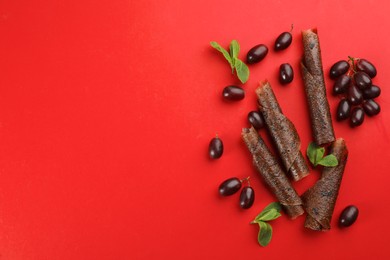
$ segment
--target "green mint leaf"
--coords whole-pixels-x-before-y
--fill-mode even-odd
[[[315,160],[316,165],[321,161],[323,157],[325,152],[325,148],[321,147],[317,147],[316,151],[316,155]]]
[[[281,216],[280,212],[281,210],[281,204],[278,202],[272,202],[262,210],[260,214],[257,215],[255,219],[251,222],[252,224],[261,222],[262,221],[268,221],[273,220]]]
[[[275,209],[279,212],[280,212],[282,208],[281,209],[281,204],[278,202],[273,202],[271,203],[264,208],[263,211],[266,211],[271,209]]]
[[[234,66],[233,60],[228,52],[221,46],[216,42],[211,40],[210,45],[217,50],[222,53],[225,58],[229,63],[231,68],[232,68],[232,72],[233,72]]]
[[[326,156],[321,159],[318,163],[319,164],[323,166],[332,167],[336,166],[338,165],[338,161],[336,157],[332,154],[330,154]]]
[[[233,60],[234,63],[235,61],[236,58],[237,60],[239,53],[240,49],[240,45],[239,44],[236,40],[232,40],[230,44],[230,55]]]
[[[315,166],[317,165],[316,162],[316,158],[317,158],[316,154],[317,146],[314,142],[311,142],[308,147],[307,150],[307,157],[308,157],[310,162]]]
[[[237,76],[239,79],[243,84],[246,83],[249,77],[249,69],[246,64],[239,59],[238,58],[234,58],[234,65],[236,70]]]
[[[276,219],[282,215],[275,209],[271,209],[266,211],[257,218],[255,220],[257,223],[261,221],[270,221]]]
[[[268,245],[272,238],[272,229],[271,225],[265,222],[259,222],[259,225],[260,229],[258,235],[258,243],[262,246],[264,247]]]
[[[313,142],[311,142],[308,147],[307,150],[307,155],[311,163],[315,166],[317,166],[319,162],[322,158],[323,157],[325,152],[325,148],[318,146]]]

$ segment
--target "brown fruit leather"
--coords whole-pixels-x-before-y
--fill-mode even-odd
[[[319,146],[333,142],[335,139],[334,131],[332,123],[328,100],[327,101],[326,90],[324,79],[319,40],[316,29],[312,30],[307,30],[302,32],[304,51],[303,58],[301,62],[301,71],[304,83],[307,102],[308,103],[313,136],[315,143]]]
[[[309,174],[309,168],[300,150],[301,142],[295,127],[291,121],[283,114],[269,82],[265,81],[255,90],[258,98],[259,109],[262,113],[272,140],[278,151],[285,169],[296,182]]]
[[[307,213],[305,223],[305,227],[313,230],[322,231],[330,230],[330,225],[341,182],[348,156],[348,151],[345,142],[342,138],[338,138],[335,142],[333,142],[330,148],[330,154],[335,155],[338,161],[338,165],[334,167],[323,167],[321,178],[316,182],[314,186],[310,188],[301,196],[304,203],[304,207]]]

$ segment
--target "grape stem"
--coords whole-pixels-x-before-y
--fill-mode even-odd
[[[352,71],[352,73],[348,72],[348,74],[352,74],[356,72],[356,68],[355,61],[360,59],[356,58],[355,58],[351,56],[348,56],[348,64],[349,62],[351,66],[350,67],[350,71]]]
[[[248,186],[250,187],[250,180],[249,182],[250,176],[247,177],[240,180],[241,184],[243,181],[246,181]]]

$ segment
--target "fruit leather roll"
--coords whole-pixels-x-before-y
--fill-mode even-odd
[[[253,127],[249,128],[244,128],[242,131],[242,138],[244,141],[253,158],[253,163],[260,175],[272,192],[276,197],[289,217],[293,219],[304,213],[302,200],[298,195],[280,166],[265,144],[263,140],[259,135],[255,129]]]
[[[314,186],[307,190],[302,196],[302,197],[307,215],[305,222],[305,227],[313,230],[322,231],[330,230],[330,224],[336,201],[338,195],[339,189],[346,163],[347,162],[348,152],[345,142],[341,137],[331,144],[330,153],[335,155],[338,160],[338,165],[334,167],[324,167],[322,173],[321,177]]]
[[[301,179],[309,174],[309,168],[300,150],[301,142],[295,127],[291,121],[283,114],[269,82],[265,81],[255,90],[258,98],[259,109],[262,113],[272,139],[280,155],[283,165],[290,176],[296,181]]]
[[[302,32],[303,39],[304,53],[301,63],[301,70],[305,88],[306,96],[309,108],[313,137],[316,144],[319,145],[327,144],[335,140],[328,100],[327,99],[324,79],[319,40],[316,29],[312,30],[311,29]]]

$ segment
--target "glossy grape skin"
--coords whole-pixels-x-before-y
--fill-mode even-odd
[[[215,137],[210,141],[209,146],[209,157],[212,159],[217,159],[221,157],[223,153],[224,148],[222,140],[219,137]]]
[[[258,63],[259,62],[265,58],[268,52],[268,50],[267,46],[263,44],[259,44],[250,49],[247,54],[247,63],[250,64]]]
[[[338,221],[340,227],[348,227],[352,225],[356,221],[359,214],[359,211],[357,207],[352,205],[350,205],[344,209],[340,215],[339,219],[339,223]]]
[[[219,194],[223,196],[228,196],[232,195],[237,192],[241,188],[242,184],[240,180],[238,178],[234,177],[232,178],[230,178],[221,183],[219,187]]]
[[[357,105],[361,103],[362,103],[363,99],[363,95],[361,90],[355,85],[350,85],[348,89],[348,91],[347,96],[348,94],[348,99],[351,105]]]
[[[351,81],[351,77],[348,75],[343,75],[339,77],[338,77],[333,86],[333,95],[335,95],[342,94],[346,92]]]
[[[354,64],[356,64],[356,68],[358,71],[362,71],[366,73],[372,78],[373,78],[377,75],[377,71],[375,67],[372,63],[365,59],[360,59]]]
[[[224,99],[231,101],[238,101],[244,99],[245,95],[245,92],[241,87],[233,85],[229,85],[231,86],[226,86],[223,90],[222,95]]]
[[[279,70],[279,82],[283,85],[287,84],[293,81],[294,75],[293,69],[290,64],[286,63],[282,64],[281,63]]]
[[[371,99],[367,100],[363,103],[363,108],[365,112],[368,116],[374,116],[378,114],[381,110],[381,109],[378,103]]]
[[[336,117],[337,121],[341,121],[346,119],[350,117],[351,113],[351,106],[349,102],[345,97],[344,99],[340,100],[339,105],[338,103],[337,113]]]
[[[350,123],[351,127],[355,127],[359,126],[363,123],[364,119],[364,113],[363,108],[359,107],[355,107],[352,111],[350,119]]]
[[[372,99],[377,97],[380,96],[381,90],[378,86],[372,85],[371,86],[363,90],[363,95],[364,99]]]
[[[248,120],[253,127],[257,130],[259,130],[265,126],[265,121],[262,115],[259,111],[252,111],[248,113]]]
[[[359,71],[354,74],[354,80],[356,85],[359,89],[363,90],[371,86],[372,84],[372,83],[371,79],[367,73],[360,71]]]
[[[282,32],[277,38],[275,42],[274,49],[276,51],[278,51],[283,50],[287,48],[291,45],[292,41],[292,36],[290,32]]]
[[[255,194],[253,188],[249,186],[247,186],[243,188],[240,194],[240,207],[244,209],[248,209],[249,208],[253,205],[255,197]]]
[[[344,60],[341,60],[332,65],[332,66],[330,70],[330,78],[335,79],[344,74],[349,70],[350,66],[348,62]]]

